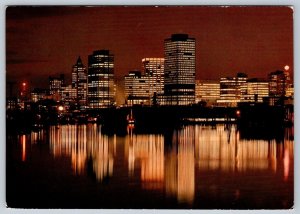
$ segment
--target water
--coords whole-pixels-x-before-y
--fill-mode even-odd
[[[293,129],[284,129],[284,138],[277,138],[246,135],[234,125],[203,126],[199,125],[185,126],[177,130],[170,130],[160,134],[137,134],[132,127],[128,127],[126,135],[108,135],[104,134],[101,127],[94,124],[86,125],[67,125],[53,126],[46,130],[42,130],[28,134],[12,135],[7,135],[7,202],[10,207],[45,208],[117,208],[194,209],[288,209],[293,206],[294,196],[294,152]]]

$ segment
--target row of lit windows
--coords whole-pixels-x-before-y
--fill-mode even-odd
[[[103,73],[92,73],[87,76],[89,77],[102,77],[107,78],[111,77],[111,79],[114,75],[113,74]]]
[[[88,84],[88,88],[95,87],[101,87],[105,86],[108,87],[109,85],[109,83],[107,82],[95,82],[97,81],[90,83]]]
[[[97,67],[100,68],[104,67],[105,68],[113,68],[114,66],[114,64],[112,63],[107,62],[103,62],[101,63],[94,63],[89,66],[91,68]]]

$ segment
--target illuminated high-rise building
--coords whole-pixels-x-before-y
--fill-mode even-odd
[[[149,104],[153,104],[154,99],[153,101],[155,95],[159,94],[163,94],[164,88],[164,58],[146,58],[142,59],[144,73],[148,81],[149,91]]]
[[[149,81],[147,77],[148,76],[142,75],[140,71],[130,71],[129,74],[124,77],[125,85],[125,95],[127,102],[128,105],[134,105],[138,104],[138,105],[142,104],[149,105]]]
[[[222,77],[220,80],[220,99],[216,101],[221,105],[232,106],[237,106],[237,105],[241,100],[242,94],[241,85],[245,84],[246,83],[248,78],[246,74],[242,73],[238,73],[236,77]]]
[[[202,101],[206,102],[209,105],[211,105],[215,103],[220,97],[220,83],[215,81],[208,80],[202,81],[196,80],[195,91],[196,103],[198,103]]]
[[[165,65],[164,70],[165,77],[164,82],[164,96],[166,105],[187,105],[195,103],[195,54],[196,50],[195,43],[195,39],[190,37],[186,34],[173,34],[171,38],[165,39],[164,44]]]
[[[79,56],[76,63],[72,68],[72,89],[73,87],[76,91],[76,96],[75,96],[77,107],[79,107],[82,109],[86,106],[87,98],[87,71],[85,66],[84,66],[80,57]]]
[[[115,105],[115,96],[114,73],[114,56],[107,50],[98,50],[93,52],[93,54],[88,57],[88,102],[89,108],[95,109],[100,108],[107,107]]]

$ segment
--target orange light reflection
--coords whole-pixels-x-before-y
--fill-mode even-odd
[[[26,161],[26,135],[22,135],[21,137],[22,149],[22,160],[23,162]]]

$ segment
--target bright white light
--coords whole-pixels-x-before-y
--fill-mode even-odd
[[[58,109],[59,111],[63,111],[64,109],[64,107],[63,106],[59,106]]]
[[[287,65],[283,68],[287,71],[289,70],[289,66]]]

